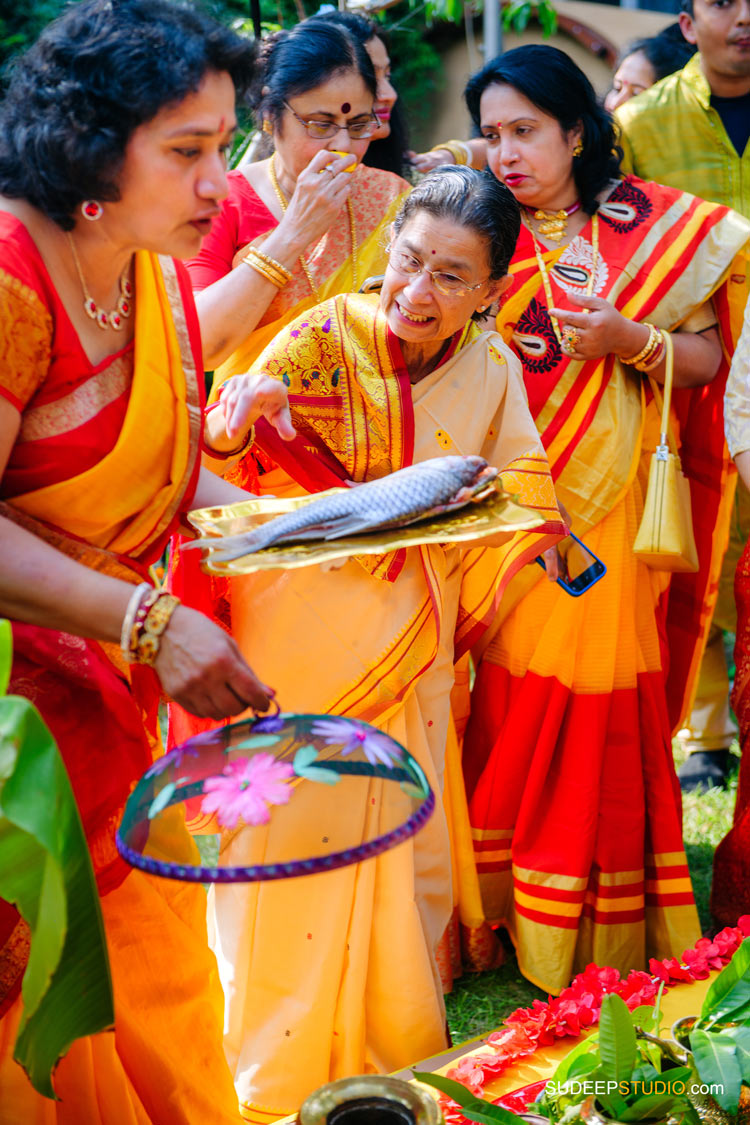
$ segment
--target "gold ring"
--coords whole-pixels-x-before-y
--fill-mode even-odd
[[[571,326],[564,326],[562,334],[562,342],[564,350],[573,352],[581,341],[581,337],[575,327]]]

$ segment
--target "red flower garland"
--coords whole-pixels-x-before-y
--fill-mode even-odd
[[[649,961],[650,973],[633,970],[623,979],[617,969],[589,964],[560,995],[545,1002],[534,1000],[530,1008],[518,1008],[508,1016],[501,1027],[489,1035],[485,1042],[495,1053],[465,1056],[446,1075],[466,1086],[476,1097],[481,1097],[486,1084],[516,1062],[532,1054],[538,1047],[550,1045],[561,1037],[576,1037],[598,1022],[603,995],[610,993],[618,994],[630,1009],[654,1002],[662,981],[667,987],[679,982],[706,979],[711,972],[726,965],[745,937],[750,936],[750,914],[740,917],[736,927],[726,927],[712,939],[701,938],[693,948],[684,951],[681,962],[674,958]],[[440,1094],[440,1107],[447,1125],[472,1125],[463,1116],[459,1106],[445,1095]]]

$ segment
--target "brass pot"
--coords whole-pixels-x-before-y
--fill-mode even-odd
[[[443,1119],[436,1100],[417,1086],[403,1080],[381,1075],[367,1075],[341,1079],[327,1084],[312,1093],[301,1106],[297,1120],[299,1125],[441,1125]]]
[[[750,1121],[750,1089],[743,1084],[736,1118],[723,1109],[709,1093],[693,1092],[689,1093],[689,1099],[702,1121],[707,1125],[748,1125]],[[674,1022],[671,1029],[672,1038],[686,1055],[686,1064],[690,1066],[695,1076],[696,1084],[702,1084],[696,1068],[689,1042],[689,1034],[699,1017],[695,1015],[682,1017]]]
[[[597,1108],[595,1096],[592,1095],[584,1100],[580,1108],[580,1119],[587,1125],[618,1125],[606,1116]],[[670,1116],[659,1120],[645,1121],[638,1125],[679,1125],[679,1118]]]

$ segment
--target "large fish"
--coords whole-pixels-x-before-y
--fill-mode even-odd
[[[404,526],[431,515],[468,504],[474,494],[499,473],[480,456],[446,456],[423,461],[383,477],[331,495],[320,497],[290,512],[278,516],[247,533],[201,541],[186,546],[211,546],[213,561],[227,561],[253,553],[277,543],[316,539],[335,539],[377,529]]]

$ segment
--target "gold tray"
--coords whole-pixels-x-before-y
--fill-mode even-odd
[[[261,570],[298,568],[356,555],[383,554],[408,546],[467,541],[504,531],[509,532],[532,529],[545,522],[538,513],[522,506],[495,479],[468,505],[454,512],[446,512],[403,527],[383,529],[346,538],[275,545],[230,561],[214,562],[211,557],[211,539],[246,532],[275,516],[294,510],[322,496],[335,494],[343,489],[333,489],[311,495],[282,499],[269,497],[250,500],[227,506],[205,508],[190,512],[188,518],[199,534],[201,546],[205,549],[201,565],[204,571],[219,576],[246,575]]]

